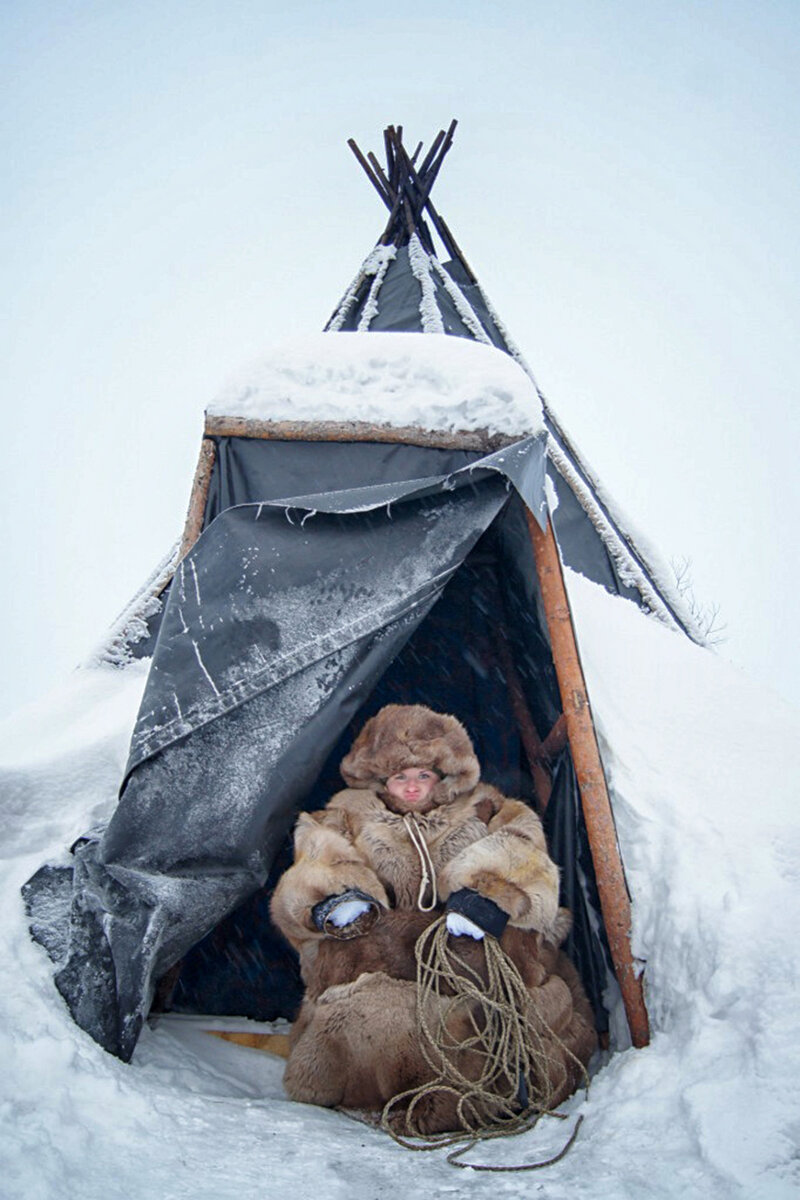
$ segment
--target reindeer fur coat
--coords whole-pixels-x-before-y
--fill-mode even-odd
[[[554,1034],[551,1103],[559,1103],[575,1086],[596,1044],[592,1013],[572,964],[558,948],[569,928],[570,914],[558,906],[559,870],[549,857],[539,817],[527,806],[480,782],[480,767],[467,732],[455,718],[418,706],[388,705],[367,723],[340,767],[348,788],[335,795],[322,812],[300,814],[295,831],[295,861],[276,886],[271,909],[274,922],[298,952],[306,993],[294,1030],[284,1083],[292,1098],[308,1103],[378,1110],[396,1093],[425,1081],[431,1074],[417,1043],[415,940],[452,893],[468,887],[496,903],[510,918],[500,941],[521,972],[535,1006]],[[385,780],[410,766],[436,770],[438,775],[429,812],[406,814],[393,808]],[[319,929],[313,911],[322,901],[352,890],[373,898],[372,907],[345,930]],[[433,1103],[421,1123],[430,1132],[454,1127],[452,1103]],[[455,939],[478,966],[481,945],[466,937]],[[422,886],[424,857],[435,873],[435,886]],[[421,837],[428,856],[414,845]]]

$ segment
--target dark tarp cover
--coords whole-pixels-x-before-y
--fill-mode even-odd
[[[140,711],[121,799],[106,829],[87,834],[74,848],[69,937],[53,931],[40,938],[60,960],[56,981],[77,1022],[110,1051],[127,1060],[132,1053],[158,978],[245,900],[262,888],[298,809],[303,807],[326,763],[339,754],[338,741],[369,698],[458,570],[516,494],[543,521],[545,456],[543,440],[531,438],[448,474],[430,474],[437,453],[406,448],[406,478],[308,495],[223,507],[182,564],[171,586]],[[529,579],[519,591],[517,622],[524,638],[543,639]],[[526,527],[518,520],[497,536],[512,543]],[[36,876],[26,888],[36,933]],[[551,681],[548,721],[558,712]],[[510,565],[518,555],[511,544],[503,554]],[[435,675],[438,664],[428,661],[423,669]]]
[[[419,248],[427,269],[418,262],[415,268],[407,245],[398,247],[394,258],[387,264],[381,285],[374,290],[375,277],[368,271],[360,278],[358,288],[345,294],[329,326],[346,332],[361,329],[366,317],[368,331],[424,331],[427,327],[425,313],[428,303],[436,310],[444,333],[450,336],[488,342],[517,359],[519,355],[478,283],[472,282],[459,261],[439,262]],[[542,404],[543,419],[552,443],[576,477],[570,482],[550,459],[547,470],[558,494],[558,506],[554,515],[554,525],[564,563],[593,580],[649,610],[653,605],[645,598],[636,581],[642,574],[670,617],[694,640],[699,640],[688,616],[659,581],[630,536],[621,526],[599,494],[596,486],[536,384]],[[628,581],[622,579],[602,537],[588,512],[596,514],[618,540],[621,553],[629,561]],[[592,499],[586,504],[577,499],[575,486],[585,490]],[[419,273],[424,272],[429,293],[426,299]]]

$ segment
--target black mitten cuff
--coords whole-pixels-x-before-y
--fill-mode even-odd
[[[446,903],[446,909],[460,914],[473,922],[485,932],[497,938],[501,936],[509,920],[509,915],[491,900],[471,888],[463,888],[450,895]]]

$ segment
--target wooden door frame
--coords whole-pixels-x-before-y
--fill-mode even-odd
[[[595,730],[555,536],[549,519],[544,532],[526,507],[526,514],[567,731],[595,873],[600,904],[613,964],[634,1046],[643,1047],[649,1043],[650,1033],[641,972],[634,962],[631,946],[631,905],[618,844],[611,804]],[[207,418],[180,551],[182,559],[201,533],[208,491],[216,456],[216,437],[241,436],[280,440],[357,441],[399,442],[450,449],[497,449],[472,432],[462,434],[389,429],[354,422],[316,428],[303,422],[283,423]],[[517,439],[493,439],[508,444]]]

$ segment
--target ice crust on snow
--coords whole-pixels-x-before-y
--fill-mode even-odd
[[[579,1113],[585,1118],[573,1150],[554,1167],[528,1176],[456,1173],[440,1153],[413,1154],[340,1114],[288,1102],[281,1087],[282,1061],[205,1035],[194,1022],[160,1021],[145,1030],[130,1066],[107,1055],[74,1025],[52,984],[52,964],[28,934],[18,887],[48,858],[113,806],[144,677],[143,664],[78,671],[58,693],[0,726],[0,808],[5,836],[0,871],[2,990],[0,997],[0,1163],[3,1198],[33,1200],[166,1196],[216,1200],[285,1192],[300,1200],[340,1197],[361,1200],[395,1192],[400,1172],[406,1189],[439,1200],[467,1192],[479,1200],[516,1197],[529,1190],[553,1200],[792,1200],[798,1193],[797,1144],[800,1104],[795,1083],[800,1065],[798,894],[800,850],[795,800],[800,782],[800,714],[709,652],[644,616],[637,608],[568,571],[567,581],[632,897],[635,953],[645,962],[645,988],[653,1035],[650,1047],[616,1054],[598,1067],[587,1098],[579,1093],[563,1107],[568,1122],[546,1122],[528,1135],[477,1147],[472,1162],[516,1163],[539,1160],[559,1150]]]
[[[448,432],[481,430],[520,437],[541,432],[543,426],[541,405],[532,381],[512,358],[494,347],[439,333],[327,333],[309,336],[280,347],[238,373],[208,407],[207,415],[248,418],[265,421],[350,422]]]

